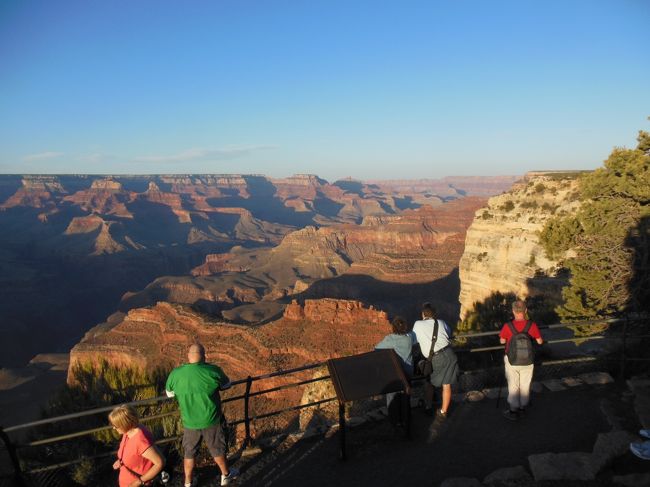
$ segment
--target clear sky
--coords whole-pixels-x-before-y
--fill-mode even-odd
[[[650,2],[645,0],[432,1],[244,0],[1,0],[0,5],[0,173],[259,173],[275,176],[312,172],[331,181],[348,176],[363,179],[440,177],[450,175],[520,174],[533,169],[587,169],[599,166],[614,146],[634,146],[637,130],[650,128]]]

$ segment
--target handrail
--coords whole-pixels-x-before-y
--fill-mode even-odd
[[[12,432],[17,430],[70,419],[74,419],[85,416],[90,416],[98,413],[111,411],[115,406],[107,406],[84,411],[12,426],[3,429],[6,432]],[[617,318],[606,318],[608,319],[591,320],[569,323],[561,323],[539,326],[540,330],[546,329],[565,328],[576,326],[584,326],[615,323],[624,320]],[[280,370],[273,372],[252,377],[253,381],[261,380],[311,369],[325,365],[327,362],[320,362],[285,370]],[[464,334],[454,336],[454,340],[498,335],[500,331],[479,332]],[[138,406],[160,402],[173,399],[166,396],[158,396],[158,397],[126,403],[127,405]],[[246,384],[247,379],[240,379],[231,382],[231,386],[236,386],[242,384]],[[493,347],[468,350],[466,351],[482,351],[503,348],[501,347]],[[234,398],[223,400],[225,403],[236,399]],[[581,337],[580,340],[586,340],[590,337]],[[567,341],[575,341],[575,339],[567,339]],[[259,393],[252,393],[252,395],[259,395]],[[240,399],[244,396],[235,398]]]
[[[48,424],[70,419],[76,419],[82,417],[89,416],[104,412],[109,412],[116,407],[112,405],[69,414],[35,421],[4,428],[4,432],[11,432],[16,430]],[[157,403],[173,399],[166,396],[158,396],[158,397],[125,403],[126,405],[133,406],[139,406],[153,403]]]
[[[329,375],[309,379],[251,392],[251,386],[254,381],[262,380],[312,369],[323,366],[327,362],[319,362],[285,370],[280,370],[231,382],[231,386],[246,385],[245,393],[223,399],[222,404],[243,399],[245,403],[244,418],[228,423],[232,425],[244,424],[246,428],[245,446],[251,441],[250,434],[250,422],[266,418],[289,411],[295,411],[336,400],[336,398],[331,398],[291,407],[258,415],[249,415],[249,398],[329,379]],[[4,432],[11,432],[26,428],[94,415],[112,410],[116,406],[112,405],[40,420],[4,428]],[[12,448],[19,448],[40,446],[109,430],[110,426],[101,427],[34,441],[21,445],[12,444]],[[622,321],[626,326],[629,320],[614,318],[590,320],[572,323],[560,323],[538,327],[542,329],[569,328],[574,326],[609,325]],[[623,331],[625,336],[607,336],[601,335],[551,340],[547,341],[548,344],[582,341],[609,339],[621,339],[626,342],[629,327],[625,326]],[[158,397],[129,402],[131,406],[141,406],[169,401],[173,399],[165,396]],[[456,336],[454,340],[498,335],[499,331],[495,331],[470,333]],[[177,415],[180,411],[176,410],[141,418],[142,422]],[[503,350],[503,345],[491,347],[483,347],[461,350],[465,352],[479,352],[497,350]],[[111,452],[57,465],[72,465],[89,459],[98,458],[112,454]],[[594,357],[569,358],[569,362],[594,361]],[[566,360],[545,361],[540,365],[566,364]],[[32,470],[31,473],[54,469],[56,465]],[[165,443],[173,441],[179,437],[169,437],[156,443]],[[643,358],[632,358],[624,357],[624,360],[650,360]],[[635,338],[650,338],[650,335],[634,335]]]
[[[104,412],[110,412],[116,405],[112,405],[69,414],[16,425],[4,428],[4,432],[11,432],[16,430],[48,424],[70,419],[76,419],[80,417],[89,416]],[[253,381],[265,379],[277,376],[285,375],[322,366],[326,362],[320,362],[286,370],[281,370],[270,373],[257,376],[251,378]],[[147,399],[125,403],[130,406],[139,406],[173,400],[165,395]],[[247,383],[247,379],[243,379],[230,382],[231,386],[234,386]],[[224,402],[230,402],[236,398],[224,399]]]

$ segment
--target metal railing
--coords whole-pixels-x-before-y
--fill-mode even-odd
[[[10,438],[9,433],[110,412],[115,406],[111,405],[12,426],[0,429],[0,439],[4,444],[14,471],[12,475],[16,485],[25,485],[24,479],[25,475],[41,474],[73,466],[85,461],[103,458],[117,454],[114,450],[80,458],[24,470],[21,465],[19,451],[29,448],[41,447],[110,430],[112,426],[103,426],[21,443]],[[315,369],[324,366],[326,362],[319,362],[287,370],[283,370],[238,380],[232,382],[232,386],[245,386],[244,393],[223,399],[222,404],[243,400],[243,417],[227,423],[231,426],[244,424],[244,435],[242,449],[251,444],[251,423],[260,420],[285,413],[312,407],[335,401],[335,397],[293,406],[256,415],[251,413],[250,399],[329,379],[329,375],[302,380],[252,392],[252,387],[254,383],[268,379],[285,376]],[[549,330],[579,326],[604,326],[608,328],[615,324],[623,324],[623,330],[619,336],[602,334],[550,340],[545,343],[549,345],[569,342],[613,339],[622,341],[620,357],[606,360],[619,362],[620,373],[624,374],[626,361],[650,361],[648,357],[627,357],[626,346],[631,338],[638,339],[648,339],[650,335],[629,335],[630,318],[612,318],[600,320],[592,320],[567,324],[561,323],[538,327],[542,330]],[[127,403],[135,407],[164,403],[174,400],[166,395]],[[457,348],[457,352],[470,354],[503,350],[503,345],[469,348]],[[464,341],[471,339],[484,338],[499,335],[499,330],[458,335],[454,339]],[[550,366],[571,362],[580,363],[597,359],[593,357],[574,357],[576,358],[543,362],[539,365]],[[141,418],[142,423],[179,415],[179,411],[175,410]],[[156,444],[166,444],[178,440],[181,436],[173,436],[159,440]],[[422,377],[414,377],[416,383]],[[495,364],[495,369],[499,369],[499,364]]]

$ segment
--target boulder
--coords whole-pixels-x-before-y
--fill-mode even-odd
[[[460,477],[458,478],[453,478],[445,479],[440,485],[440,487],[482,487],[481,482],[474,478],[468,478]]]
[[[529,464],[535,481],[550,480],[591,480],[595,477],[592,465],[592,454],[583,452],[572,452],[568,453],[545,453],[532,455],[528,457]]]
[[[507,481],[531,481],[532,478],[529,472],[522,466],[500,468],[491,473],[484,478],[483,483],[486,484],[497,483]]]
[[[614,459],[627,453],[630,443],[639,439],[636,436],[626,431],[621,430],[599,434],[593,449],[592,462],[593,470],[595,474],[611,463]]]

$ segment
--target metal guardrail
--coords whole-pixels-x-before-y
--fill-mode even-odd
[[[11,460],[17,485],[24,485],[23,475],[41,473],[72,466],[88,460],[94,460],[115,455],[115,451],[106,452],[74,460],[36,468],[23,472],[21,467],[18,450],[26,448],[48,445],[109,430],[111,426],[93,428],[24,443],[13,442],[9,437],[8,433],[79,418],[110,412],[116,406],[112,405],[12,426],[0,429],[0,439],[4,444]],[[270,373],[233,381],[232,386],[245,385],[244,394],[226,398],[221,403],[244,401],[244,417],[228,423],[234,425],[244,424],[245,430],[243,448],[252,442],[250,428],[252,422],[292,411],[296,411],[334,401],[336,397],[290,407],[257,415],[250,415],[250,399],[256,397],[329,379],[329,375],[300,381],[252,392],[253,383],[271,378],[290,375],[324,366],[325,361],[287,370],[281,370]],[[650,358],[636,357],[627,357],[625,348],[628,338],[647,339],[650,335],[628,335],[628,319],[609,318],[602,320],[592,320],[565,324],[561,323],[538,327],[542,330],[547,329],[569,328],[577,326],[611,325],[617,323],[623,323],[623,332],[621,336],[611,336],[599,335],[552,340],[545,342],[550,345],[568,342],[613,339],[622,340],[621,359],[614,359],[621,362],[621,373],[625,372],[625,361],[650,361]],[[173,401],[165,395],[127,403],[135,407]],[[465,340],[498,335],[500,331],[489,331],[457,335],[455,340]],[[503,345],[495,346],[457,349],[458,352],[475,353],[502,350]],[[177,410],[140,418],[144,422],[178,415],[180,411]],[[180,435],[159,440],[157,444],[164,444],[178,440]],[[570,359],[571,362],[584,362],[597,359],[588,357]],[[565,364],[566,360],[544,362],[542,365]],[[416,381],[422,378],[414,377]]]

